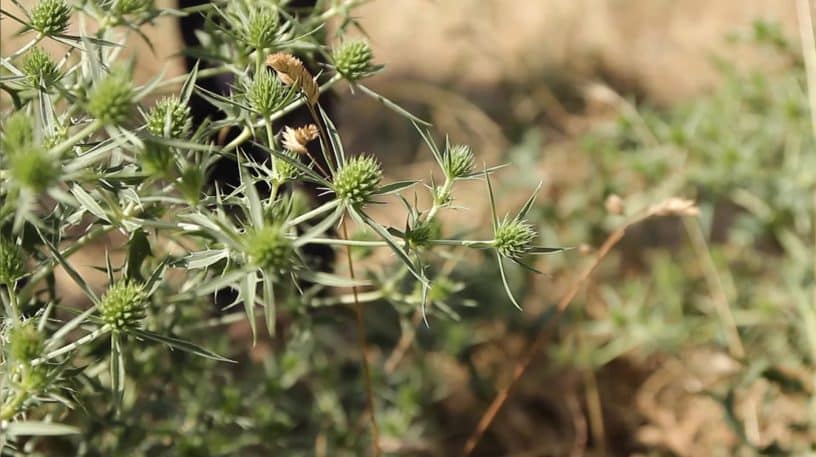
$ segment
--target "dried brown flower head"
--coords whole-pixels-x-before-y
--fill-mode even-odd
[[[308,152],[307,148],[307,144],[319,136],[319,132],[317,126],[313,124],[309,124],[303,127],[297,128],[285,127],[283,134],[283,146],[288,150],[299,153],[304,154]]]
[[[625,205],[624,201],[621,197],[616,194],[612,194],[607,197],[605,204],[605,208],[609,213],[617,215],[623,214],[625,209]]]
[[[266,63],[277,72],[278,76],[284,84],[298,88],[303,91],[309,105],[316,105],[319,94],[319,89],[315,79],[300,60],[292,55],[287,53],[276,53],[267,57]]]
[[[672,197],[660,203],[654,205],[649,208],[649,213],[658,216],[695,216],[699,215],[699,209],[693,200]]]

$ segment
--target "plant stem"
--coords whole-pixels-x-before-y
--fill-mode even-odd
[[[71,351],[82,345],[90,342],[101,336],[105,335],[113,329],[107,324],[77,340],[32,361],[30,365],[35,366],[43,363],[46,361]]]
[[[354,300],[358,332],[358,341],[361,353],[361,359],[363,367],[366,387],[367,398],[372,436],[372,445],[375,457],[379,457],[383,454],[379,444],[379,436],[378,425],[376,419],[374,397],[371,376],[367,356],[366,335],[364,319],[363,308],[359,298],[356,286],[352,286],[352,292]],[[350,246],[346,250],[349,272],[351,279],[355,279],[352,256]],[[349,239],[346,221],[342,223],[343,238]]]
[[[739,360],[744,359],[745,353],[738,330],[720,274],[715,264],[701,228],[698,221],[690,218],[682,218],[685,228],[690,239],[693,250],[701,262],[707,284],[711,290],[713,303],[726,336],[731,356]]]
[[[221,152],[225,154],[235,149],[242,144],[247,140],[252,137],[252,130],[247,125],[236,138],[235,138],[223,148]]]
[[[14,283],[9,285],[8,289],[10,305],[12,313],[12,317],[15,322],[19,319],[20,313],[18,302],[16,294],[16,280]]]
[[[43,33],[38,33],[36,37],[32,40],[23,46],[10,55],[2,59],[3,64],[10,62],[21,55],[25,53],[30,49],[39,43],[44,37]]]
[[[17,391],[15,395],[11,400],[4,404],[0,410],[0,421],[4,421],[9,420],[14,417],[16,413],[28,397],[28,393],[26,390],[22,389]]]
[[[425,219],[425,222],[430,222],[436,215],[439,210],[442,206],[442,203],[439,201],[437,196],[435,194],[433,205],[429,211]],[[454,181],[446,177],[446,180],[439,195],[447,195],[450,191]]]
[[[56,157],[60,156],[78,143],[84,138],[92,134],[103,125],[100,120],[94,120],[74,135],[56,146],[49,152],[52,156]]]

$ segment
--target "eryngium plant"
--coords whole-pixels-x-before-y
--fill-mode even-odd
[[[493,201],[489,177],[498,167],[478,169],[471,148],[461,145],[436,146],[429,124],[361,84],[363,79],[381,70],[368,44],[331,35],[329,46],[316,38],[329,19],[348,20],[357,0],[322,2],[309,15],[282,2],[218,1],[191,9],[169,10],[138,0],[91,1],[76,5],[59,0],[45,0],[18,14],[2,11],[5,28],[17,24],[28,43],[2,59],[3,123],[0,177],[0,295],[3,305],[0,393],[0,444],[20,452],[52,452],[51,435],[71,435],[58,444],[71,455],[91,449],[103,455],[171,454],[176,455],[268,455],[276,450],[311,452],[312,444],[295,440],[288,431],[296,426],[312,436],[329,429],[332,449],[360,449],[378,440],[373,416],[371,437],[359,437],[337,405],[356,404],[362,382],[350,390],[332,382],[346,362],[335,346],[319,347],[313,336],[321,327],[343,340],[343,325],[327,330],[311,316],[320,308],[341,317],[346,306],[355,305],[363,350],[363,302],[391,303],[396,312],[443,318],[456,315],[451,298],[465,287],[437,265],[454,250],[481,249],[495,252],[504,278],[504,261],[526,265],[529,255],[560,250],[535,246],[536,230],[526,219],[533,197],[516,216],[492,220],[493,234],[489,239],[448,238],[439,214],[452,209],[457,181],[483,180]],[[319,95],[344,83],[412,122],[439,166],[443,181],[419,186],[420,180],[392,182],[375,155],[346,151],[337,128],[320,103]],[[131,79],[132,62],[119,62],[120,48],[153,17],[203,14],[206,25],[199,33],[203,47],[190,52],[203,58],[187,75],[137,84]],[[274,350],[265,377],[244,393],[249,402],[267,401],[262,416],[234,418],[216,383],[196,381],[203,376],[235,376],[230,358],[241,360],[247,342],[231,340],[226,332],[200,332],[245,319],[255,342],[260,319]],[[228,160],[241,178],[237,184],[205,183],[217,160]],[[359,251],[388,250],[393,263],[385,274],[366,268]],[[376,220],[373,205],[407,209],[404,230]],[[194,95],[210,102],[219,115],[194,126],[189,106]],[[199,81],[217,76],[233,79],[230,93],[213,93],[198,86]],[[369,411],[395,408],[378,389],[369,387]],[[301,107],[312,117],[307,125],[285,125],[284,116]],[[68,35],[69,23],[96,23],[95,35]],[[74,260],[81,251],[105,277],[104,283],[92,282],[84,261]],[[346,261],[335,266],[314,252],[320,246],[336,250]],[[59,60],[38,46],[47,40],[64,47]],[[331,64],[315,76],[306,65],[321,58]],[[224,424],[239,424],[245,442]],[[69,298],[66,287],[75,287],[83,299]],[[401,429],[390,426],[383,433],[398,436]],[[319,204],[301,189],[323,196]],[[427,191],[430,203],[423,206],[419,194]],[[114,252],[99,247],[106,238]],[[223,132],[239,132],[224,142]],[[370,368],[364,355],[365,377]]]

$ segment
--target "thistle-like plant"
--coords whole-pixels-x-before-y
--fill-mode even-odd
[[[380,70],[370,45],[325,30],[327,20],[351,21],[356,0],[322,2],[308,15],[286,2],[216,2],[192,8],[164,9],[147,0],[90,1],[72,6],[60,0],[44,0],[19,16],[3,12],[3,23],[19,23],[26,44],[4,59],[1,89],[9,95],[14,114],[2,117],[0,177],[0,298],[4,307],[2,340],[11,342],[0,361],[0,429],[16,445],[24,433],[38,435],[78,434],[66,446],[115,455],[186,439],[175,432],[185,423],[222,423],[227,410],[215,405],[212,413],[182,409],[197,388],[212,389],[216,382],[185,382],[218,372],[233,376],[233,370],[212,365],[230,360],[214,351],[242,360],[246,344],[228,340],[228,332],[200,332],[244,320],[254,340],[274,349],[265,377],[246,398],[275,399],[267,417],[234,420],[255,430],[280,430],[299,422],[319,433],[304,408],[288,408],[284,397],[290,394],[319,409],[334,401],[335,389],[301,381],[310,370],[337,373],[343,364],[316,346],[324,329],[344,340],[343,327],[317,322],[317,309],[342,319],[342,307],[354,307],[364,370],[370,382],[363,305],[375,302],[391,304],[401,319],[420,310],[426,319],[454,317],[465,284],[450,277],[456,263],[441,268],[439,259],[451,259],[451,249],[490,249],[518,263],[525,254],[546,252],[532,245],[532,228],[519,218],[495,228],[494,240],[447,239],[441,213],[454,208],[457,181],[485,178],[500,167],[475,172],[474,152],[465,145],[437,147],[428,123],[362,84],[363,79]],[[430,149],[445,182],[393,181],[375,154],[349,153],[331,115],[322,108],[321,93],[346,86],[413,122]],[[202,46],[187,51],[203,60],[179,78],[159,76],[141,85],[132,81],[132,64],[120,61],[121,48],[154,17],[201,14],[206,26],[197,32]],[[355,257],[355,247],[390,252],[386,274]],[[194,125],[190,107],[194,95],[209,103],[217,114]],[[377,206],[408,211],[404,228],[380,221]],[[166,394],[173,414],[130,414]],[[215,77],[232,80],[232,86],[220,93],[203,89],[201,80]],[[254,444],[273,454],[289,437],[282,433]],[[46,39],[65,47],[63,58],[53,59],[38,46]],[[214,169],[233,169],[237,183],[210,182]],[[103,284],[94,283],[73,255],[105,274]],[[310,119],[292,126],[286,116],[300,108]],[[139,428],[137,433],[112,437],[120,423]],[[377,411],[375,388],[369,388],[369,411]],[[323,72],[313,72],[310,65],[317,60],[328,62]],[[329,416],[329,428],[354,422]],[[79,26],[80,37],[66,34],[71,21]],[[79,298],[68,299],[66,281],[78,291]],[[84,33],[84,23],[95,22],[94,35]],[[350,391],[344,387],[342,403],[352,404]],[[430,203],[424,207],[418,194],[428,191]],[[334,253],[345,258],[342,266],[331,263]],[[203,432],[196,437],[206,444],[215,439]],[[303,188],[315,190],[316,198],[304,197]],[[224,452],[243,453],[242,443]],[[135,436],[147,437],[149,444],[133,442]],[[365,440],[354,438],[354,445],[361,450]],[[85,431],[104,428],[99,437]],[[324,42],[344,43],[332,50]]]

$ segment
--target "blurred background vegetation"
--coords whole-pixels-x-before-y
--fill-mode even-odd
[[[816,158],[795,3],[766,0],[517,0],[378,0],[361,7],[356,15],[386,71],[371,81],[374,88],[424,116],[457,142],[470,143],[488,165],[509,162],[514,170],[496,175],[503,212],[516,208],[543,179],[535,216],[544,244],[574,246],[567,254],[542,258],[536,265],[545,276],[511,269],[511,280],[525,311],[519,313],[506,299],[494,263],[478,256],[450,260],[455,281],[436,285],[430,297],[451,315],[435,317],[426,328],[413,306],[395,299],[394,308],[369,304],[366,317],[383,448],[387,455],[457,456],[490,402],[508,382],[517,360],[553,317],[552,311],[609,234],[650,206],[672,195],[696,200],[700,217],[650,219],[631,228],[552,327],[544,350],[536,356],[472,454],[481,456],[650,455],[809,455],[816,449]],[[290,307],[287,312],[304,315],[274,339],[252,346],[243,322],[223,331],[201,330],[199,342],[242,363],[228,370],[214,362],[157,348],[133,368],[142,397],[126,396],[133,414],[87,427],[100,448],[86,450],[86,455],[366,455],[369,441],[352,313]],[[344,92],[336,94],[337,117],[349,150],[375,152],[395,179],[428,175],[432,160],[403,119],[385,114],[377,103]],[[173,22],[162,22],[147,34],[164,34],[156,56],[137,48],[143,81],[178,52]],[[485,204],[449,216],[463,230],[482,230],[471,225],[489,212],[482,184],[461,188]],[[13,41],[4,29],[3,54]],[[172,377],[179,389],[165,390]],[[171,60],[171,73],[182,65]]]

